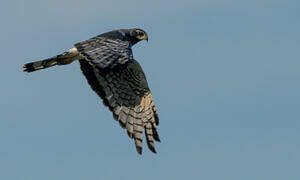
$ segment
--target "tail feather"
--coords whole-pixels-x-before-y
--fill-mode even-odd
[[[77,60],[79,55],[77,51],[78,50],[71,49],[70,51],[62,53],[62,54],[49,58],[42,60],[28,63],[24,65],[23,66],[24,70],[22,71],[27,72],[32,72],[38,70],[48,68],[57,65],[64,65],[69,64],[75,60]]]
[[[28,63],[24,65],[23,66],[24,70],[22,71],[27,72],[31,72],[42,69],[50,67],[58,64],[58,62],[56,58],[50,58],[48,59],[47,59],[39,61]]]

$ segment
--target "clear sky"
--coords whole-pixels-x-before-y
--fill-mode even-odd
[[[31,0],[8,0],[0,6],[0,46],[1,50],[0,81],[0,180],[93,180],[97,179],[144,180],[173,180],[192,179],[215,180],[300,180],[300,69],[299,55],[300,49],[300,0],[294,0],[158,0],[111,0],[107,1],[95,0],[53,0],[49,1]],[[89,87],[76,62],[68,66],[55,67],[30,74],[21,72],[21,64],[53,56],[71,48],[73,44],[107,31],[115,29],[138,27],[146,30],[149,36],[149,43],[141,42],[134,47],[134,56],[141,64],[147,76],[159,113],[161,121],[159,132],[163,143],[156,143],[158,154],[153,154],[145,147],[141,157],[137,154],[133,143],[113,119],[111,114]]]

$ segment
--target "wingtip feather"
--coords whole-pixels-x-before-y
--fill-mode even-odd
[[[136,149],[139,155],[142,155],[142,147],[136,146]]]
[[[158,154],[157,153],[154,146],[150,146],[152,147],[149,147],[150,151],[154,153],[154,154]]]

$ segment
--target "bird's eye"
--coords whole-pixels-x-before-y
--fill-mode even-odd
[[[141,36],[144,34],[142,31],[137,31],[137,34]]]

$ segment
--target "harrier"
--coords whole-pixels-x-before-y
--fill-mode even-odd
[[[31,72],[51,67],[57,65],[66,65],[71,63],[76,60],[79,60],[81,70],[86,78],[88,83],[103,101],[103,104],[108,107],[113,114],[114,119],[119,122],[120,126],[126,130],[129,137],[134,140],[137,152],[142,155],[142,150],[143,130],[145,133],[147,144],[150,150],[155,153],[154,141],[161,142],[156,128],[159,123],[158,113],[144,73],[140,65],[133,57],[132,46],[142,40],[148,40],[147,33],[143,30],[135,28],[133,29],[122,29],[108,32],[75,44],[73,48],[68,51],[56,56],[44,60],[28,63],[23,66],[25,72]]]

